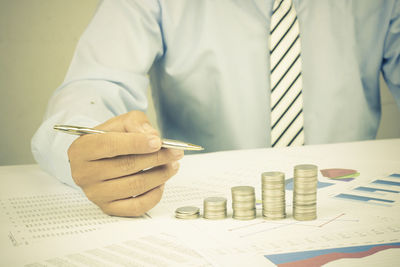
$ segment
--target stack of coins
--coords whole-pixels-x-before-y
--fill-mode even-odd
[[[285,177],[284,173],[280,172],[265,172],[261,174],[262,186],[262,196],[263,218],[273,220],[283,219],[286,217],[285,198]]]
[[[317,166],[313,165],[304,164],[295,166],[294,171],[294,181],[293,204],[293,217],[297,220],[305,221],[306,220],[313,220],[317,217],[316,213],[317,199],[317,184],[318,180],[317,178],[318,170]]]
[[[177,208],[175,212],[175,217],[179,219],[194,219],[199,218],[200,214],[200,212],[199,208],[191,206],[185,206],[183,207]]]
[[[204,207],[203,214],[204,218],[209,219],[223,219],[227,217],[227,199],[222,197],[209,197],[204,199]]]
[[[246,220],[256,219],[255,196],[255,192],[254,187],[248,186],[237,186],[231,188],[232,194],[233,219]]]

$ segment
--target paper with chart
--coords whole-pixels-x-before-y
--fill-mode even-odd
[[[204,257],[181,241],[175,236],[168,233],[155,231],[154,233],[139,234],[129,239],[125,238],[121,240],[100,245],[90,246],[77,250],[73,250],[68,253],[52,254],[51,257],[37,257],[25,266],[46,266],[50,265],[63,266],[150,266],[213,266]]]
[[[6,172],[0,172],[2,186],[0,188],[0,246],[2,253],[0,265],[5,266],[47,266],[51,265],[62,266],[208,266],[211,264],[206,259],[186,244],[181,242],[173,233],[167,233],[159,220],[152,220],[147,217],[130,219],[113,217],[103,214],[99,208],[86,199],[82,193],[60,183],[38,170],[37,166],[27,166],[22,173],[13,171],[15,167],[9,167]]]
[[[93,263],[117,266],[135,264],[144,264],[152,256],[158,265],[175,266],[180,264],[206,266],[210,264],[217,266],[234,266],[242,263],[265,264],[283,264],[275,261],[274,255],[283,254],[290,258],[296,253],[302,252],[300,259],[315,261],[315,257],[309,257],[312,250],[325,260],[344,247],[351,247],[350,254],[370,256],[391,253],[400,241],[399,216],[397,177],[389,177],[394,173],[400,173],[398,161],[351,161],[347,159],[311,158],[300,158],[295,155],[278,157],[267,150],[253,150],[251,151],[226,152],[184,157],[179,174],[167,183],[163,201],[146,216],[136,219],[116,218],[105,215],[79,192],[60,184],[36,168],[27,168],[28,178],[21,173],[3,173],[2,177],[14,177],[0,187],[1,223],[1,247],[7,256],[1,262],[10,262],[16,259],[21,260],[21,265],[35,263],[89,265]],[[288,218],[280,221],[267,221],[258,216],[257,220],[243,221],[228,219],[215,221],[203,219],[184,221],[173,218],[176,207],[187,205],[202,206],[203,198],[211,196],[224,196],[230,200],[230,187],[237,185],[253,185],[256,189],[256,197],[260,200],[260,172],[273,170],[284,171],[287,175],[287,204]],[[318,220],[306,222],[294,221],[291,217],[291,198],[290,181],[293,165],[312,162],[321,168],[329,168],[334,163],[345,168],[354,168],[361,172],[361,176],[350,182],[333,181],[320,177],[318,193]],[[392,200],[391,205],[377,205],[371,201],[363,201],[351,199],[337,199],[339,194],[346,194]],[[177,246],[182,249],[176,256],[166,257]],[[151,253],[158,250],[161,244],[169,244],[157,254]],[[185,254],[182,261],[178,260],[180,254]],[[332,264],[342,259],[338,258],[328,263]],[[23,260],[17,255],[25,255]],[[372,247],[361,247],[368,244]]]
[[[373,214],[368,208],[371,203],[356,201],[349,204],[337,199],[337,195],[344,194],[355,189],[362,192],[357,194],[367,197],[366,191],[373,194],[397,194],[397,191],[383,186],[394,186],[393,183],[380,182],[398,178],[393,178],[399,170],[399,161],[350,161],[345,158],[342,166],[349,164],[364,174],[352,182],[334,181],[321,177],[318,186],[318,219],[310,222],[298,222],[290,218],[280,221],[266,221],[260,218],[250,221],[238,221],[230,219],[222,221],[197,220],[186,223],[195,228],[194,232],[201,233],[198,237],[199,240],[207,234],[209,242],[197,243],[199,250],[215,260],[219,258],[218,265],[224,265],[231,258],[240,254],[245,255],[269,255],[292,252],[316,250],[321,248],[332,249],[353,246],[357,250],[366,243],[370,244],[376,242],[375,246],[382,248],[381,244],[393,244],[394,248],[400,240],[400,228],[397,222],[400,220],[400,207],[396,202],[392,205],[373,205]],[[238,185],[252,185],[256,187],[256,191],[260,192],[259,176],[261,171],[270,170],[283,170],[290,173],[286,165],[293,166],[298,163],[298,159],[272,159],[268,161],[271,169],[265,169],[265,163],[256,160],[267,157],[258,156],[252,157],[252,163],[246,166],[240,165],[240,158],[248,155],[219,155],[229,162],[226,166],[218,165],[212,174],[207,173],[202,168],[190,173],[190,182],[185,183],[183,175],[175,181],[187,195],[179,194],[174,197],[173,189],[165,194],[171,198],[174,205],[169,206],[169,202],[164,202],[153,211],[153,216],[169,213],[172,218],[173,209],[180,205],[196,205],[201,206],[203,197],[213,194],[217,196],[229,196],[231,186]],[[320,166],[330,166],[330,159],[306,159],[306,162],[311,162]],[[291,191],[291,178],[287,178],[287,195],[288,211],[290,215]],[[209,158],[199,165],[210,166],[219,160]],[[372,248],[365,256],[369,255],[376,248]],[[386,170],[386,174],[382,174],[382,170]],[[371,182],[375,187],[372,191]],[[193,181],[197,187],[192,186]],[[376,181],[380,183],[379,188]]]

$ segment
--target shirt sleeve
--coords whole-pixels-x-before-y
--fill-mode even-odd
[[[49,102],[44,120],[32,139],[31,148],[35,159],[43,169],[63,182],[75,187],[71,174],[67,154],[67,150],[76,137],[54,131],[52,127],[56,124],[62,124],[79,125],[92,127],[105,121],[112,117],[134,110],[146,111],[147,107],[148,72],[154,62],[163,55],[164,49],[160,21],[161,12],[158,0],[105,0],[100,4],[94,17],[79,41],[69,69],[64,82],[54,93]]]
[[[390,22],[387,35],[385,40],[385,44],[383,57],[382,70],[383,76],[396,101],[399,108],[400,108],[400,1],[395,1],[391,18],[390,17]]]

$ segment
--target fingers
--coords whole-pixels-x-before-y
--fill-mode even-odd
[[[170,149],[161,149],[161,141],[159,133],[149,124],[146,114],[139,111],[133,111],[113,118],[94,128],[107,131],[103,134],[91,134],[81,136],[72,143],[68,150],[68,156],[70,161],[71,173],[75,183],[83,189],[89,199],[99,206],[106,214],[122,216],[140,216],[159,202],[163,191],[163,184],[176,173],[179,165],[171,163],[183,157],[183,152]]]
[[[85,193],[90,200],[98,205],[100,205],[117,200],[124,199],[134,196],[141,195],[163,184],[174,175],[176,174],[179,168],[179,162],[174,162],[172,163],[153,168],[152,169],[128,176],[109,180],[88,186],[84,190]]]
[[[112,202],[107,203],[100,207],[103,211],[105,213],[110,215],[128,217],[135,217],[140,216],[155,206],[161,199],[164,188],[164,185],[161,185],[153,189],[142,195]]]
[[[181,159],[184,155],[183,151],[171,149],[162,149],[154,153],[138,155],[127,155],[111,158],[92,161],[70,161],[72,176],[76,184],[82,187],[91,184],[110,179],[130,175],[149,168],[166,164]]]
[[[69,148],[68,155],[70,159],[79,160],[93,160],[105,158],[109,158],[121,155],[136,154],[141,154],[155,152],[161,148],[161,139],[155,135],[148,135],[141,133],[126,133],[108,132],[110,133],[84,135],[76,139]]]

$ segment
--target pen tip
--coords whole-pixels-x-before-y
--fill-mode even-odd
[[[204,150],[204,148],[200,146],[192,144],[188,144],[190,145],[188,146],[191,150],[196,151],[200,151]]]

